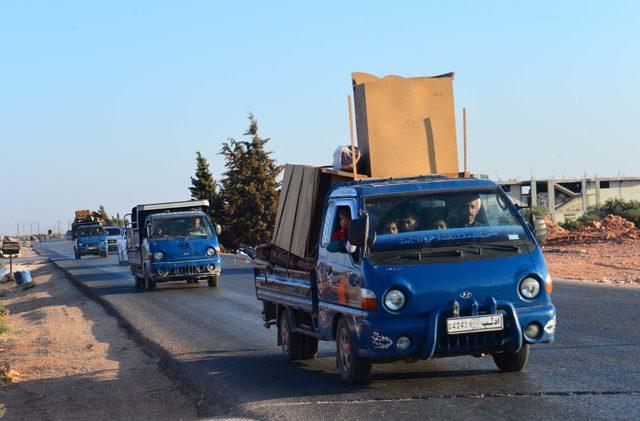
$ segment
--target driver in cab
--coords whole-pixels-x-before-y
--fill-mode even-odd
[[[449,226],[460,227],[477,227],[488,226],[485,222],[481,221],[478,217],[479,212],[482,206],[482,203],[479,195],[475,193],[464,196],[458,205],[454,205],[451,217],[452,224]]]

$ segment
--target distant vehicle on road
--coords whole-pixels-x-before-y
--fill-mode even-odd
[[[103,226],[103,218],[99,213],[88,210],[80,210],[76,212],[76,216],[72,224],[72,235],[75,258],[79,260],[82,256],[89,255],[94,255],[104,257],[108,256],[106,233]]]
[[[120,227],[116,226],[108,226],[104,228],[106,233],[107,247],[109,253],[118,253],[118,241],[124,238],[124,229]]]
[[[220,233],[220,226],[213,224],[208,216],[209,202],[205,200],[139,205],[133,208],[130,217],[131,227],[126,229],[126,246],[130,268],[137,287],[152,291],[158,283],[172,281],[185,281],[195,283],[205,279],[210,287],[218,287],[221,270],[221,260],[219,243],[217,237]]]
[[[74,234],[74,248],[75,258],[79,260],[82,256],[89,255],[93,255],[107,258],[108,254],[106,240],[106,235],[103,226],[101,225],[93,223],[91,224],[85,224],[78,226]]]
[[[68,230],[67,232],[66,230],[65,238],[68,240],[73,240],[73,232],[72,230]]]
[[[552,283],[540,247],[546,237],[546,226],[534,220],[529,224],[500,187],[489,180],[438,176],[350,181],[348,177],[321,169],[297,168],[287,165],[279,208],[274,230],[274,243],[258,247],[253,264],[257,299],[262,301],[265,326],[277,325],[277,342],[289,360],[315,359],[319,339],[336,341],[337,367],[346,383],[366,383],[373,363],[464,355],[482,356],[491,355],[498,368],[505,373],[519,371],[526,365],[530,345],[553,342],[555,333],[556,311],[551,301]]]

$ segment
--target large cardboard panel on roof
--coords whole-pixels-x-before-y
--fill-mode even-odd
[[[397,76],[388,76],[381,78],[365,73],[352,73],[355,103],[358,145],[362,152],[362,170],[370,176],[376,178],[398,177],[458,172],[458,158],[456,138],[453,93],[453,74],[431,77],[404,78]]]

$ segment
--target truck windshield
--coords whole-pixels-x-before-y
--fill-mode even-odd
[[[183,216],[179,217],[169,217],[159,218],[152,221],[150,239],[173,237],[208,237],[213,235],[209,221],[205,218],[198,216]]]
[[[106,234],[109,236],[116,236],[121,235],[121,230],[118,228],[106,228]]]
[[[507,198],[494,189],[486,190],[412,194],[366,198],[365,205],[378,238],[372,250],[415,249],[461,244],[497,243],[502,242],[512,245],[530,241],[523,227],[507,203]]]
[[[94,227],[82,227],[78,228],[76,235],[79,237],[84,237],[99,236],[104,235],[104,230],[102,227],[96,226],[92,226]]]

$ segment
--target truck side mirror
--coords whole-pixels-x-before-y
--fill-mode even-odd
[[[544,217],[537,216],[533,216],[533,226],[534,234],[538,243],[542,246],[546,243],[547,237],[547,225]]]
[[[145,229],[146,227],[146,235],[148,239],[151,235],[151,229],[150,224],[146,224]]]
[[[369,230],[369,216],[365,214],[358,219],[352,220],[349,229],[349,237],[348,239],[351,244],[358,247],[364,247],[368,244]]]
[[[222,227],[218,224],[215,224],[215,231],[216,235],[220,235],[222,231],[221,228]]]

